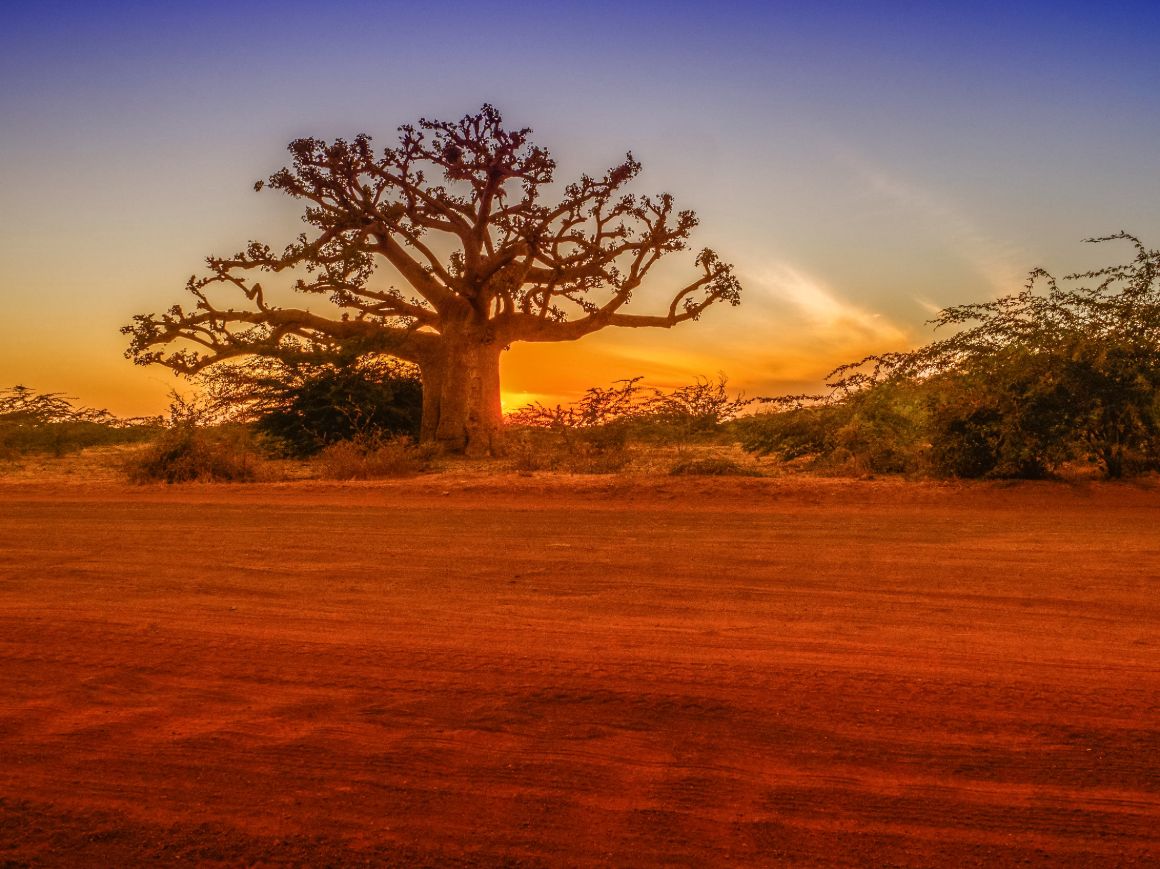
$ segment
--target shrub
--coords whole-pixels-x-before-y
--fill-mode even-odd
[[[514,469],[521,472],[550,471],[586,474],[616,473],[625,469],[633,461],[634,453],[624,427],[616,424],[587,429],[571,430],[525,428],[511,432],[507,440],[507,455]]]
[[[257,447],[249,429],[242,424],[216,422],[216,410],[204,400],[188,399],[172,391],[166,426],[156,439],[126,463],[126,471],[131,481],[139,483],[159,482],[176,483],[199,481],[206,482],[248,482],[257,479],[261,465]]]
[[[784,461],[804,460],[813,470],[842,473],[916,473],[924,468],[928,449],[925,409],[921,393],[904,384],[883,384],[878,387],[836,399],[810,399],[801,395],[784,400],[785,409],[757,415],[738,421],[739,438],[743,449],[760,455],[772,455]]]
[[[818,404],[810,406],[794,406],[781,410],[756,414],[738,421],[734,426],[742,449],[763,456],[771,456],[786,462],[807,458],[815,458],[833,449],[833,433],[848,416],[845,409],[825,404]]]
[[[615,381],[610,388],[592,387],[574,404],[549,407],[539,403],[527,405],[506,418],[510,431],[507,451],[517,471],[558,470],[576,473],[614,473],[626,469],[635,458],[634,443],[675,443],[680,446],[720,435],[721,425],[734,417],[753,400],[729,396],[723,374],[715,381],[703,378],[667,393],[640,385],[641,377]]]
[[[836,458],[844,459],[850,470],[860,473],[913,474],[923,468],[927,448],[926,415],[920,392],[904,384],[883,384],[878,388],[853,397],[848,403],[848,416],[833,434]]]
[[[717,432],[723,424],[734,420],[756,400],[742,395],[730,396],[727,389],[727,377],[720,373],[715,381],[701,376],[692,383],[665,393],[657,391],[650,401],[642,420],[664,439],[683,444],[702,436]]]
[[[127,463],[126,470],[131,481],[138,483],[163,482],[171,484],[196,481],[209,482],[249,482],[258,478],[260,461],[247,431],[239,426],[210,429],[193,426],[181,426],[168,429]]]
[[[275,438],[286,455],[304,457],[317,453],[327,445],[357,438],[385,440],[400,435],[418,438],[423,404],[422,387],[417,367],[392,358],[371,354],[363,355],[303,354],[302,358],[287,360],[255,358],[242,363],[218,366],[203,378],[215,405],[235,419],[253,421],[258,430]]]
[[[333,443],[322,449],[314,462],[320,477],[333,480],[363,480],[410,476],[426,470],[430,466],[431,451],[417,446],[408,437],[398,437],[385,440],[374,437],[357,437],[351,440]]]
[[[790,459],[808,454],[815,465],[892,472],[926,468],[945,476],[1038,478],[1049,475],[1075,459],[1088,459],[1112,478],[1160,469],[1160,251],[1146,249],[1135,237],[1122,233],[1093,241],[1128,240],[1137,253],[1130,263],[1067,276],[1062,281],[1093,281],[1065,288],[1043,269],[1033,270],[1022,291],[987,302],[949,307],[934,320],[936,326],[956,328],[953,334],[911,351],[876,355],[839,367],[827,377],[831,392],[807,405],[800,396],[777,400],[787,412],[759,416],[743,433],[745,448]]]

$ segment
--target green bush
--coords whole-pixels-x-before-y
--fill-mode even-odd
[[[826,472],[849,473],[890,473],[913,474],[924,469],[928,448],[925,409],[920,392],[905,385],[885,385],[836,400],[821,400],[811,405],[795,401],[786,409],[754,415],[738,422],[739,441],[745,450],[762,455],[771,455],[784,461],[803,460],[810,469]]]
[[[756,414],[738,421],[735,427],[739,442],[744,450],[763,456],[772,456],[784,462],[817,458],[833,450],[833,434],[848,417],[847,409],[827,404],[819,404],[812,406],[800,406]]]
[[[348,355],[304,354],[301,358],[289,360],[255,358],[242,363],[218,366],[203,378],[216,407],[234,419],[254,422],[258,430],[272,437],[287,455],[302,457],[313,455],[328,445],[357,438],[387,440],[399,435],[418,438],[423,404],[422,386],[417,367],[380,355]]]
[[[1137,251],[1133,262],[1065,277],[1078,285],[1065,289],[1049,274],[1037,268],[1021,292],[991,301],[947,308],[934,320],[937,326],[957,328],[953,335],[908,352],[876,355],[838,368],[828,378],[831,394],[804,403],[803,397],[780,399],[784,412],[759,415],[741,427],[744,448],[790,460],[808,456],[813,466],[882,472],[929,471],[943,476],[1036,478],[1051,475],[1070,462],[1084,458],[1100,466],[1109,479],[1160,469],[1160,251],[1146,249],[1136,238],[1122,233],[1099,241],[1129,240]]]

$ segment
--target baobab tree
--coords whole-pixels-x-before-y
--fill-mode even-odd
[[[707,248],[698,253],[694,277],[674,291],[666,310],[635,314],[625,310],[644,278],[663,255],[683,250],[698,220],[692,211],[675,209],[671,195],[638,195],[624,190],[642,169],[631,154],[601,177],[584,176],[564,189],[558,205],[541,204],[541,194],[553,181],[556,165],[548,151],[530,142],[530,129],[507,130],[497,109],[485,104],[480,111],[453,122],[425,120],[399,128],[398,144],[376,153],[367,134],[331,142],[305,137],[289,144],[293,162],[254,188],[273,187],[305,202],[304,221],[310,228],[280,253],[256,241],[232,257],[208,257],[208,273],[190,278],[186,288],[195,301],[192,307],[173,306],[165,314],[139,314],[122,330],[132,338],[126,355],[139,364],[159,363],[187,375],[238,357],[286,358],[321,349],[357,346],[362,352],[389,355],[418,364],[424,389],[421,437],[455,451],[486,455],[497,447],[502,428],[499,355],[516,341],[572,341],[607,327],[670,327],[696,318],[717,301],[738,305],[741,290],[730,266]],[[277,304],[256,277],[286,272],[297,292],[329,298],[329,313]]]

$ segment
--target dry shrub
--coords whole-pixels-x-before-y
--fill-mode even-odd
[[[319,476],[324,479],[339,480],[363,480],[409,476],[420,473],[429,467],[432,456],[428,449],[415,446],[409,437],[398,437],[384,440],[376,437],[357,437],[351,440],[340,441],[329,445],[320,452],[315,463]]]
[[[153,442],[128,460],[125,469],[130,481],[137,483],[165,482],[176,483],[197,481],[208,482],[249,482],[259,478],[262,462],[247,431],[240,428],[209,429],[192,426],[179,426],[165,431]]]
[[[514,470],[521,472],[548,471],[584,474],[608,474],[622,472],[633,460],[635,455],[623,426],[610,425],[584,429],[524,429],[510,433],[507,439],[506,452]]]

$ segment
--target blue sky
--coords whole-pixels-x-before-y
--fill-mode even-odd
[[[299,228],[294,203],[252,191],[252,182],[283,165],[286,144],[296,136],[338,137],[366,131],[385,144],[399,125],[421,117],[458,117],[490,101],[557,155],[561,179],[604,169],[630,149],[644,163],[643,188],[669,191],[702,217],[693,245],[713,247],[736,266],[746,288],[745,303],[669,333],[603,333],[567,347],[514,347],[503,368],[510,401],[564,398],[614,378],[644,374],[660,384],[723,371],[750,394],[799,390],[855,355],[921,343],[931,336],[924,322],[940,306],[1011,292],[1033,265],[1063,273],[1119,258],[1124,250],[1082,246],[1081,239],[1127,228],[1155,247],[1160,241],[1160,66],[1155,57],[1160,11],[1156,4],[982,3],[577,3],[573,4],[219,3],[48,3],[6,12],[0,39],[0,301],[0,384],[23,382],[131,414],[163,407],[170,380],[161,371],[136,369],[123,359],[119,327],[135,313],[169,307],[207,254],[232,252],[252,237],[280,244]],[[657,276],[656,299],[692,266],[683,260]]]

